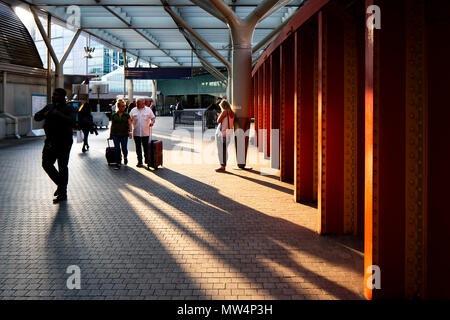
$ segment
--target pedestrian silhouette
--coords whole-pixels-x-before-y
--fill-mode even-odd
[[[76,123],[75,119],[76,111],[74,108],[66,104],[66,91],[61,88],[56,88],[52,97],[52,104],[48,104],[41,110],[35,114],[34,118],[37,122],[45,120],[43,127],[46,135],[42,156],[42,167],[48,175],[57,186],[57,189],[53,195],[57,197],[52,201],[56,203],[67,200],[68,170],[68,165],[70,152],[73,141],[73,129]],[[53,166],[58,160],[58,170]]]

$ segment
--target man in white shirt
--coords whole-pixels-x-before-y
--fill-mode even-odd
[[[143,167],[142,156],[142,147],[143,147],[145,163],[148,163],[148,147],[150,132],[151,128],[155,122],[155,116],[151,109],[144,105],[144,99],[140,97],[137,101],[137,106],[130,111],[130,116],[132,120],[133,126],[133,133],[136,149],[137,158],[138,162],[137,167]]]

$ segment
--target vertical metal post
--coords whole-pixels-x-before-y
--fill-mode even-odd
[[[3,71],[3,78],[2,95],[2,106],[0,110],[0,113],[4,113],[7,112],[6,107],[7,88],[7,72],[5,71]]]
[[[126,84],[125,71],[127,70],[125,70],[127,66],[126,53],[126,49],[122,49],[122,51],[124,62],[124,67],[123,65],[124,71],[124,73],[123,77],[124,75],[123,88],[123,99],[125,99],[126,93]]]
[[[47,103],[51,103],[52,91],[52,72],[51,65],[52,61],[50,51],[48,47],[47,48],[47,98]],[[51,16],[49,13],[47,16],[47,35],[50,40],[51,38]]]
[[[133,97],[134,87],[133,81],[132,79],[128,79],[128,101],[131,103],[133,101]],[[139,58],[140,57],[137,57],[135,63],[134,67],[136,68],[138,64]]]
[[[235,139],[237,162],[239,168],[245,168],[248,146],[248,131],[250,127],[250,104],[252,88],[252,40],[255,27],[259,20],[273,7],[279,2],[276,0],[263,0],[244,20],[237,16],[235,12],[224,2],[220,0],[210,0],[209,3],[224,16],[231,32],[233,49],[232,54],[232,103],[235,108],[236,116],[234,125],[235,131]]]

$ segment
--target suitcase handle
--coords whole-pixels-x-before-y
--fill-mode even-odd
[[[107,143],[109,148],[110,146],[109,140],[113,140],[109,138],[107,138]]]

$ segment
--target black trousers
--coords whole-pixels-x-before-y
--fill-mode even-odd
[[[83,147],[86,146],[88,146],[88,137],[90,132],[89,128],[82,128],[82,131],[84,136]]]
[[[68,165],[70,152],[72,144],[66,143],[56,144],[46,141],[44,147],[42,157],[42,166],[45,171],[52,180],[58,187],[63,194],[67,191],[68,177]],[[54,165],[57,160],[58,164],[58,171]]]
[[[141,137],[137,136],[134,136],[136,151],[138,163],[142,163],[142,148],[143,146],[144,155],[144,159],[146,164],[150,163],[149,162],[148,155],[148,150],[149,136],[145,136]]]

